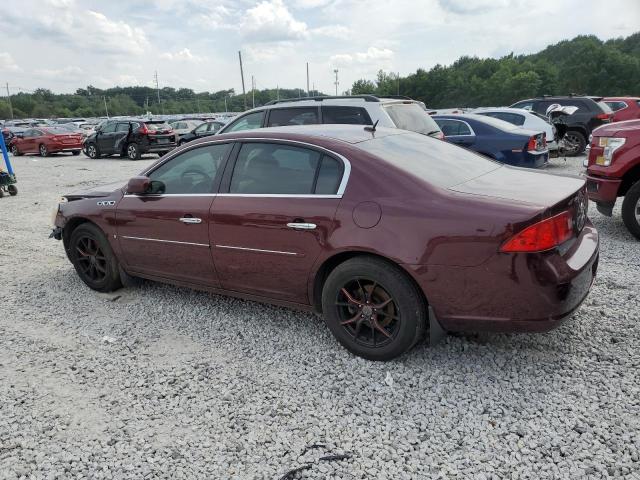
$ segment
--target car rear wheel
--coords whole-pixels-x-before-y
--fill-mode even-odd
[[[640,181],[637,181],[626,193],[622,206],[622,218],[624,223],[627,228],[634,236],[640,240]]]
[[[100,153],[98,147],[93,143],[89,143],[86,147],[86,153],[88,157],[92,159],[96,159],[100,157]]]
[[[581,154],[584,152],[586,145],[586,140],[585,136],[581,133],[577,131],[570,130],[565,134],[564,138],[566,147],[565,148],[565,154],[569,156],[576,156]]]
[[[102,292],[110,292],[123,286],[119,275],[118,262],[103,232],[96,225],[85,223],[79,226],[72,232],[69,244],[69,255],[76,271],[84,283],[92,289]]]
[[[354,354],[370,360],[390,360],[411,349],[425,335],[427,322],[426,306],[421,294],[405,273],[395,266],[383,260],[370,257],[357,257],[346,261],[334,269],[325,282],[322,295],[322,304],[325,321],[337,340],[348,350]]]
[[[39,147],[39,153],[41,157],[47,157],[49,154],[48,150],[45,144],[40,144]]]
[[[131,143],[127,145],[126,149],[126,153],[127,157],[131,160],[137,160],[141,157],[139,146],[135,143]]]
[[[13,156],[21,156],[22,154],[19,150],[16,144],[11,147],[11,152]]]

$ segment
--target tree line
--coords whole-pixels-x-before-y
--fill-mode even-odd
[[[428,70],[420,68],[415,73],[402,77],[381,70],[375,80],[362,79],[353,83],[350,94],[406,95],[423,101],[431,108],[489,106],[508,105],[520,99],[549,94],[640,95],[640,32],[627,37],[603,41],[594,36],[580,36],[551,45],[538,53],[527,55],[508,55],[497,59],[463,56],[449,66],[437,65]],[[195,92],[191,89],[166,87],[157,92],[154,88],[138,86],[103,89],[89,86],[70,94],[56,94],[45,88],[11,95],[14,118],[93,117],[124,115],[199,113],[233,111],[243,111],[246,107],[259,106],[277,98],[295,98],[307,96],[303,89],[266,89],[248,93],[244,96],[231,89],[214,92]],[[10,118],[9,102],[4,97],[0,102],[0,119]],[[311,95],[322,95],[315,90]]]
[[[580,36],[551,45],[538,53],[527,55],[510,54],[498,59],[463,56],[449,66],[437,65],[429,70],[420,69],[404,78],[380,70],[375,81],[360,79],[353,84],[351,94],[405,95],[424,101],[429,108],[443,108],[509,105],[519,100],[544,95],[566,95],[570,93],[606,96],[640,96],[640,32],[627,37],[609,40],[604,42],[593,36]]]

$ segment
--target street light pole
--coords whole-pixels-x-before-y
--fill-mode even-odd
[[[335,95],[338,96],[338,87],[339,83],[338,76],[338,69],[334,69],[335,77],[335,83],[334,81],[335,87]]]

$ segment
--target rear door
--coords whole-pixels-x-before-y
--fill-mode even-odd
[[[307,287],[311,268],[336,226],[334,216],[344,189],[343,177],[348,177],[349,165],[346,160],[319,149],[305,145],[259,141],[246,141],[237,147],[237,156],[227,169],[220,193],[213,202],[210,232],[214,260],[223,288],[303,304],[309,304]]]
[[[215,287],[219,285],[210,250],[209,234],[210,210],[226,159],[231,149],[231,143],[198,146],[182,152],[161,164],[148,174],[152,182],[153,192],[145,195],[125,195],[117,206],[117,236],[127,264],[131,272]]]
[[[451,142],[462,146],[469,147],[475,143],[476,139],[475,133],[469,124],[464,121],[456,119],[441,119],[439,118],[435,120],[440,127],[446,139]]]

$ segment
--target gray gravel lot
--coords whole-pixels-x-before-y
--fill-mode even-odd
[[[640,478],[640,244],[623,228],[618,204],[613,218],[602,217],[591,204],[590,216],[601,233],[600,269],[590,297],[569,322],[547,334],[450,337],[435,347],[420,345],[402,359],[386,364],[360,360],[342,349],[315,315],[149,282],[108,295],[91,292],[78,278],[58,242],[48,239],[51,211],[62,193],[130,177],[156,158],[132,162],[116,158],[97,160],[62,155],[49,158],[23,157],[13,159],[21,194],[0,201],[0,478],[149,478],[276,479],[295,467],[310,466],[292,478],[375,479]],[[552,160],[551,173],[580,173],[582,158]],[[350,453],[350,459],[318,460],[325,455]]]

